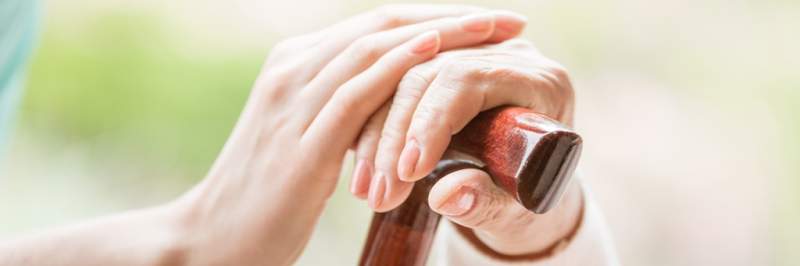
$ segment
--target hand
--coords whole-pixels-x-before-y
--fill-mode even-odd
[[[379,212],[387,211],[401,204],[409,194],[414,182],[430,173],[441,158],[452,136],[460,130],[481,111],[502,105],[513,105],[527,107],[547,115],[568,125],[572,124],[574,95],[567,72],[557,63],[541,55],[531,43],[517,39],[498,44],[444,52],[432,60],[414,67],[404,76],[392,101],[384,105],[379,112],[371,116],[358,141],[356,151],[357,164],[351,185],[351,192],[361,198],[368,198],[369,206]],[[576,224],[580,211],[581,192],[574,183],[559,206],[545,215],[535,215],[527,210],[494,184],[487,174],[478,170],[462,170],[443,177],[432,189],[429,195],[429,204],[433,210],[464,226],[475,229],[476,235],[491,248],[503,254],[522,254],[541,250],[567,234]]]
[[[288,265],[298,257],[308,239],[327,199],[335,187],[345,153],[358,136],[369,117],[393,94],[399,81],[409,69],[432,58],[440,51],[490,42],[498,42],[514,37],[525,22],[511,12],[484,11],[478,8],[455,6],[415,6],[392,6],[360,15],[319,32],[290,39],[279,44],[274,48],[253,88],[251,95],[232,134],[204,181],[174,204],[181,215],[176,227],[182,228],[183,241],[181,250],[186,250],[186,260],[225,265]]]

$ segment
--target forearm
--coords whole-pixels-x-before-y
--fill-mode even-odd
[[[128,212],[81,223],[7,241],[0,242],[0,265],[181,265],[183,257],[177,235],[180,230],[175,230],[168,207],[159,207]]]
[[[221,178],[210,178],[174,202],[157,207],[127,212],[50,230],[0,243],[0,266],[51,265],[187,265],[202,264],[229,265],[252,265],[266,262],[270,265],[288,265],[295,260],[307,240],[324,205],[326,191],[316,191],[314,186],[307,186],[302,193],[293,185],[267,186],[255,195],[241,193],[236,197],[218,197],[218,195],[230,195],[236,191],[223,191],[243,187],[230,177],[225,184],[211,182]],[[239,229],[255,226],[262,228],[264,232],[256,234]],[[256,204],[267,200],[257,197],[270,197],[273,205]],[[264,215],[252,215],[254,210],[262,210]],[[297,195],[303,195],[303,200],[297,201]],[[225,243],[238,243],[231,246]]]

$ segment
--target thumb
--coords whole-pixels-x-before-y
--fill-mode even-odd
[[[510,195],[495,185],[487,173],[476,169],[464,169],[452,173],[440,179],[431,189],[428,200],[431,209],[452,221],[463,226],[497,235],[511,234],[529,226],[536,216],[514,200]]]

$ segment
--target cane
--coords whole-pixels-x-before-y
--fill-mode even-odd
[[[497,185],[512,196],[527,209],[535,213],[543,214],[554,207],[567,187],[581,152],[582,140],[579,135],[556,121],[527,109],[518,107],[499,107],[481,113],[454,137],[444,157],[431,174],[416,182],[410,195],[402,205],[388,212],[374,214],[359,265],[377,266],[406,265],[421,266],[425,263],[441,216],[430,209],[427,200],[430,189],[438,179],[454,171],[467,168],[477,168],[486,171]]]

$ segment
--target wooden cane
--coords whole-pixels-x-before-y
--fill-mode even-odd
[[[566,188],[581,152],[582,142],[580,136],[556,121],[527,109],[518,107],[500,107],[481,113],[453,138],[446,154],[432,173],[416,183],[409,197],[402,205],[388,212],[374,214],[359,265],[379,266],[406,265],[420,266],[425,264],[440,217],[429,208],[427,201],[429,191],[435,182],[443,176],[459,169],[476,168],[486,171],[495,183],[530,211],[541,214],[546,212],[555,206]]]

